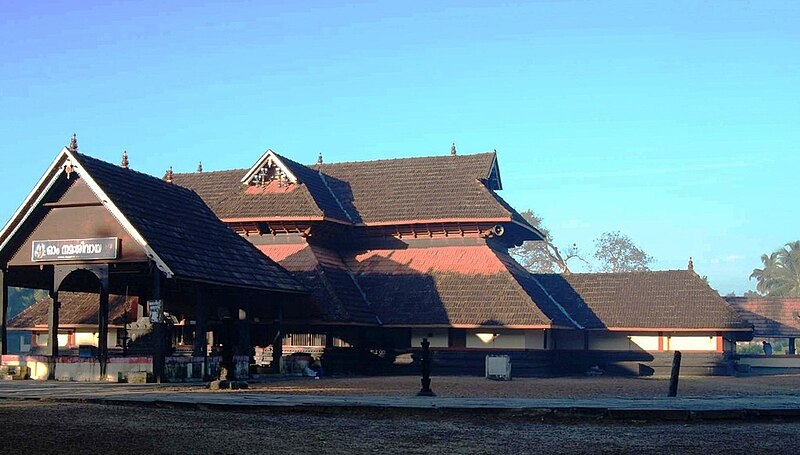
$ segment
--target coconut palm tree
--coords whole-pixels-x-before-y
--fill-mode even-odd
[[[757,290],[761,293],[769,296],[800,297],[800,241],[787,243],[785,247],[778,250],[769,255],[764,254],[761,258],[764,267],[760,269],[755,268],[749,278],[757,280]]]

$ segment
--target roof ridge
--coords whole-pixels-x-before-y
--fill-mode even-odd
[[[340,162],[325,162],[322,164],[315,163],[310,165],[303,165],[310,168],[315,167],[323,168],[330,165],[351,164],[358,164],[384,162],[393,162],[413,160],[431,159],[450,160],[459,160],[465,158],[471,158],[489,155],[496,155],[496,151],[488,151],[469,154],[459,154],[454,156],[450,155],[439,155],[417,156],[410,157],[390,158],[367,160],[339,161]]]

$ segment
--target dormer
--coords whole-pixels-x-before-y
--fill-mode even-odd
[[[262,188],[276,186],[280,188],[289,188],[296,184],[301,183],[280,158],[276,153],[268,149],[256,163],[252,166],[241,180],[242,184],[251,187]]]

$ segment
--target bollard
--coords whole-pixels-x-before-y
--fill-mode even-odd
[[[673,361],[671,373],[669,386],[668,397],[677,397],[677,392],[681,359],[682,355],[680,351],[675,351]]]
[[[430,368],[431,364],[430,349],[429,350],[430,343],[427,338],[423,338],[421,343],[422,349],[422,356],[421,360],[422,366],[422,377],[421,381],[422,387],[416,396],[436,396],[430,387],[431,380],[430,377]]]

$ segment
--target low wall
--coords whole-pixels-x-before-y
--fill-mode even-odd
[[[148,357],[112,357],[108,359],[105,376],[101,376],[101,365],[97,359],[90,359],[71,356],[63,356],[52,358],[48,356],[28,355],[6,355],[1,358],[4,365],[24,365],[30,369],[30,378],[37,380],[46,380],[54,367],[54,378],[59,381],[70,381],[87,382],[98,381],[117,382],[121,380],[126,380],[129,373],[140,372],[152,374],[152,359]]]
[[[634,351],[593,351],[575,350],[573,351],[557,351],[554,360],[554,369],[557,374],[581,374],[594,366],[598,366],[608,375],[622,376],[626,375],[639,376],[657,375],[662,376],[670,375],[674,353],[670,351],[660,352]],[[733,375],[735,365],[732,355],[720,352],[682,352],[681,369],[681,375],[698,376],[710,376]]]

